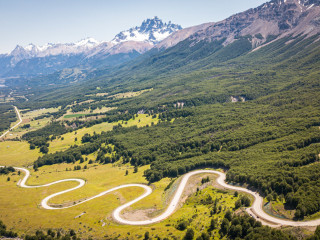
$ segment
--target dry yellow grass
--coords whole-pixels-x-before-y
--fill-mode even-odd
[[[147,89],[135,92],[130,92],[120,93],[108,96],[108,98],[114,98],[118,99],[125,98],[129,98],[138,96],[146,92],[152,91],[154,89],[150,88],[152,89]]]
[[[60,107],[56,108],[44,108],[36,110],[26,112],[26,113],[21,114],[21,117],[24,119],[32,119],[32,118],[40,116],[47,113],[52,113],[56,112],[60,110]],[[24,109],[20,110],[20,111],[24,111],[22,110]]]
[[[11,175],[11,181],[7,182],[7,176],[0,176],[0,219],[4,220],[9,227],[21,233],[28,233],[32,232],[36,229],[42,228],[71,228],[82,231],[87,231],[87,228],[93,228],[92,233],[96,236],[102,237],[106,229],[101,227],[101,224],[97,223],[102,219],[110,218],[112,211],[118,206],[142,194],[143,190],[139,188],[130,188],[119,191],[107,195],[89,202],[68,209],[60,210],[45,210],[40,208],[39,204],[43,198],[51,194],[71,187],[76,185],[76,183],[68,182],[55,185],[47,188],[27,189],[17,187],[16,182],[22,177],[17,175]],[[33,172],[28,184],[42,184],[61,179],[74,177],[86,179],[88,183],[82,188],[77,190],[55,198],[53,203],[62,203],[77,200],[94,195],[108,189],[122,184],[135,182],[144,183],[143,172],[148,166],[141,168],[138,173],[133,174],[133,168],[129,168],[130,174],[124,177],[127,166],[113,168],[111,164],[92,167],[84,171],[65,171],[65,168],[74,166],[67,164],[57,165],[43,167],[37,172]],[[87,212],[84,216],[78,219],[74,218],[83,212]],[[78,223],[83,222],[82,226]]]
[[[110,94],[108,93],[97,93],[96,96],[108,96]]]
[[[94,110],[89,109],[85,111],[73,112],[69,109],[66,114],[59,118],[59,120],[66,120],[66,117],[68,120],[72,120],[78,118],[87,114],[91,114],[104,113],[114,109],[116,108],[108,107],[101,107],[103,108],[98,108]]]
[[[198,197],[192,197],[179,209],[170,217],[162,222],[146,226],[130,226],[120,225],[113,221],[112,217],[112,213],[114,209],[122,204],[131,200],[142,194],[143,190],[139,188],[129,188],[118,191],[80,205],[66,209],[60,210],[45,210],[40,208],[39,204],[43,198],[53,193],[75,186],[76,183],[68,182],[55,185],[47,188],[27,189],[17,187],[16,182],[22,177],[15,174],[11,176],[11,181],[6,181],[7,176],[0,176],[0,219],[4,220],[9,228],[20,233],[34,233],[35,230],[40,229],[47,230],[48,228],[57,229],[62,228],[67,230],[72,229],[76,230],[79,235],[84,238],[91,237],[95,239],[101,239],[105,236],[112,237],[117,237],[120,233],[121,239],[127,236],[131,239],[136,239],[147,231],[154,236],[157,234],[163,238],[169,234],[182,237],[185,233],[177,230],[175,226],[180,219],[192,219],[191,227],[199,230],[210,222],[209,207],[198,203]],[[65,168],[72,168],[74,164],[61,164],[57,165],[42,167],[38,172],[31,171],[32,174],[28,184],[42,184],[65,178],[82,178],[87,180],[87,184],[82,188],[67,194],[54,198],[52,202],[58,204],[78,200],[95,195],[103,191],[118,185],[129,183],[147,183],[142,172],[149,167],[147,166],[139,168],[138,173],[133,173],[133,168],[126,165],[119,167],[108,165],[91,166],[88,170],[66,171]],[[165,188],[169,183],[171,179],[166,178],[154,184],[154,192],[148,197],[139,202],[126,211],[134,211],[138,209],[146,209],[153,208],[162,209],[165,205]],[[221,203],[223,207],[233,207],[236,200],[232,195],[219,192],[213,192],[211,187],[203,189],[199,196],[202,194],[214,193],[213,197],[222,197]],[[193,183],[192,186],[193,190],[201,184]],[[214,217],[223,217],[224,211],[218,214]],[[125,176],[125,169],[129,169],[129,175]],[[84,212],[87,212],[79,218],[74,218]],[[199,183],[200,176],[196,178]],[[84,162],[82,166],[88,163]]]
[[[41,155],[38,150],[31,150],[29,149],[29,145],[27,142],[21,141],[23,142],[17,141],[8,141],[4,142],[0,142],[0,165],[15,166],[25,166],[32,165],[35,160]]]

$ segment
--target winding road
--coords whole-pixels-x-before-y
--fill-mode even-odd
[[[128,184],[119,186],[105,191],[99,194],[70,206],[60,207],[55,207],[48,205],[48,201],[54,197],[75,190],[84,186],[86,182],[82,179],[73,178],[69,179],[64,179],[43,185],[33,186],[25,184],[30,175],[30,171],[24,168],[15,167],[16,170],[24,171],[25,175],[21,181],[19,181],[18,185],[24,188],[34,188],[45,187],[64,182],[72,181],[79,182],[78,186],[53,194],[45,198],[41,201],[41,205],[44,209],[55,210],[69,208],[97,198],[117,190],[130,187],[142,187],[145,191],[141,196],[115,209],[113,213],[113,217],[118,223],[129,225],[146,225],[162,221],[172,215],[177,208],[182,195],[190,177],[198,174],[202,174],[206,173],[219,175],[216,181],[221,187],[231,190],[244,192],[250,194],[254,197],[254,201],[251,207],[246,209],[249,214],[264,224],[273,227],[277,227],[285,225],[288,226],[316,226],[320,225],[320,219],[300,222],[276,218],[265,213],[262,208],[263,202],[263,198],[257,193],[245,188],[230,185],[225,182],[226,174],[215,170],[199,170],[187,173],[182,178],[173,198],[164,212],[158,216],[154,218],[146,220],[138,221],[127,220],[121,217],[121,213],[123,210],[146,197],[152,193],[152,190],[149,186],[141,184]]]
[[[21,181],[19,181],[18,186],[25,188],[34,188],[47,187],[59,183],[72,181],[73,182],[79,182],[78,186],[53,194],[45,198],[41,201],[41,205],[44,209],[53,210],[63,209],[72,207],[94,199],[120,189],[131,187],[139,187],[144,189],[145,191],[142,195],[131,201],[115,209],[113,213],[113,217],[118,223],[129,225],[146,225],[162,221],[172,215],[177,208],[182,195],[190,177],[199,174],[207,173],[218,175],[217,182],[220,186],[226,189],[244,192],[250,194],[254,197],[254,201],[251,207],[247,208],[246,210],[250,215],[264,224],[272,227],[287,226],[316,226],[320,225],[320,219],[317,219],[309,221],[295,221],[282,219],[274,217],[263,211],[263,199],[259,194],[248,189],[227,184],[225,181],[226,177],[225,173],[213,170],[201,170],[190,172],[184,175],[177,189],[173,198],[164,212],[155,218],[139,221],[135,221],[127,220],[121,217],[121,212],[130,206],[146,197],[152,193],[152,190],[149,186],[141,184],[128,184],[119,186],[105,191],[99,194],[69,206],[61,207],[55,207],[48,205],[49,200],[57,196],[80,188],[84,186],[86,182],[82,179],[73,178],[69,179],[65,179],[42,185],[32,186],[34,185],[25,185],[31,173],[26,168],[15,167],[16,170],[24,171],[25,175]],[[20,121],[0,136],[0,139],[22,123],[22,119],[18,109],[15,105],[14,108]],[[1,168],[5,166],[0,166]]]
[[[0,136],[0,140],[2,138],[12,130],[18,126],[22,123],[22,119],[19,111],[17,107],[15,105],[14,108],[18,117],[19,121],[19,122],[12,127]]]

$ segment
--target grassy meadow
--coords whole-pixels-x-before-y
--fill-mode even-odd
[[[23,141],[3,141],[5,142],[0,142],[0,150],[1,154],[0,159],[0,165],[13,166],[27,166],[32,165],[35,160],[41,155],[38,150],[30,150],[29,145],[27,142]]]
[[[221,211],[215,215],[217,221],[222,219],[226,210],[234,207],[234,203],[238,198],[234,197],[233,193],[215,189],[208,185],[201,185],[201,178],[208,175],[196,175],[190,180],[190,184],[182,199],[186,202],[172,216],[160,223],[140,227],[120,225],[113,221],[112,213],[115,208],[141,195],[144,191],[139,188],[129,188],[120,190],[71,208],[59,210],[43,210],[39,205],[42,199],[49,195],[77,185],[72,182],[62,183],[43,188],[26,189],[15,186],[21,177],[17,173],[9,174],[11,180],[7,182],[7,175],[0,176],[0,218],[5,220],[8,228],[23,234],[33,233],[37,229],[59,229],[63,225],[65,230],[70,229],[76,230],[78,235],[85,238],[91,237],[96,238],[123,236],[132,239],[141,238],[147,230],[152,235],[164,236],[183,236],[186,231],[180,231],[175,228],[180,221],[190,221],[190,226],[199,231],[208,228],[205,224],[210,222],[210,205],[202,204],[202,199],[207,199],[209,195],[214,199],[218,197]],[[89,164],[85,161],[81,166],[88,165],[88,169],[75,171],[65,171],[80,163],[72,164],[62,164],[41,167],[37,172],[31,171],[31,176],[27,184],[32,185],[42,184],[66,178],[81,178],[86,180],[87,184],[82,188],[53,198],[51,204],[65,204],[89,197],[116,186],[129,183],[147,183],[142,172],[150,166],[140,167],[137,173],[133,173],[133,167],[128,165],[117,166],[112,164],[102,165]],[[151,195],[124,211],[124,215],[130,219],[139,219],[140,215],[152,216],[159,215],[173,195],[177,184],[173,184],[166,192],[165,189],[170,182],[170,178],[165,178],[153,185],[154,191]],[[125,176],[125,170],[129,170],[129,174]],[[197,187],[202,189],[195,194]],[[219,233],[213,232],[218,239]],[[213,182],[213,175],[209,175]],[[83,213],[82,217],[76,217]]]

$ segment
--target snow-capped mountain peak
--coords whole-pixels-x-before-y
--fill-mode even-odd
[[[31,43],[32,44],[30,44],[25,47],[23,48],[28,51],[32,51],[37,49],[37,46]]]
[[[84,39],[75,43],[76,46],[80,46],[93,47],[98,45],[99,44],[101,43],[93,38],[87,38],[85,39]]]
[[[174,32],[183,28],[180,25],[174,24],[170,21],[167,23],[165,23],[160,19],[156,16],[155,18],[144,20],[140,27],[135,27],[125,31],[120,32],[112,41],[115,45],[116,44],[123,42],[132,41],[144,42],[148,42],[152,44],[156,44],[158,43],[167,37]]]

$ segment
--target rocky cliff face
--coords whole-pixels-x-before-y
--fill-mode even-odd
[[[191,36],[193,34],[201,30],[203,30],[212,25],[214,23],[205,23],[203,24],[186,28],[179,30],[173,33],[168,37],[155,46],[156,49],[167,49],[167,48],[175,46],[175,45]]]
[[[254,9],[250,9],[244,12],[232,16],[222,21],[212,24],[207,28],[196,33],[190,37],[190,40],[194,42],[198,42],[202,40],[211,41],[225,39],[224,45],[228,45],[237,39],[242,36],[250,35],[254,38],[251,39],[254,48],[266,42],[267,42],[269,36],[273,36],[282,37],[288,34],[305,34],[312,35],[320,32],[319,18],[320,16],[320,0],[273,0]]]

